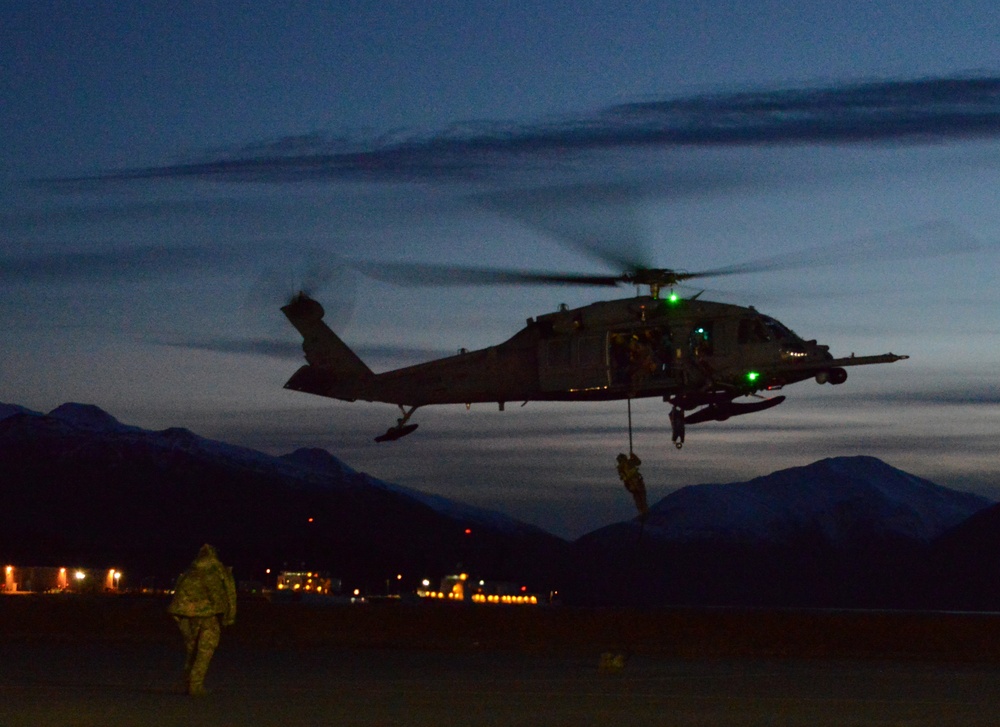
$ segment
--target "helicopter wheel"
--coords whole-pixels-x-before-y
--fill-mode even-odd
[[[374,438],[376,442],[394,441],[413,432],[419,426],[416,424],[407,424],[407,422],[418,407],[413,405],[407,412],[402,405],[398,405],[401,413],[403,417],[397,419],[397,423],[395,427],[391,427],[383,434]]]

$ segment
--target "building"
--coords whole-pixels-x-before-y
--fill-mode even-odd
[[[444,576],[437,591],[432,588],[429,580],[424,580],[422,588],[418,588],[417,595],[427,599],[488,604],[537,605],[540,601],[536,594],[529,593],[526,586],[521,586],[515,583],[502,581],[470,580],[467,573]]]
[[[4,569],[4,580],[0,588],[1,594],[32,593],[79,593],[118,592],[122,584],[122,573],[114,568],[108,570],[80,568],[6,565]]]
[[[276,587],[278,591],[324,595],[331,595],[340,591],[342,582],[338,579],[331,579],[327,573],[314,572],[282,571],[277,577]]]

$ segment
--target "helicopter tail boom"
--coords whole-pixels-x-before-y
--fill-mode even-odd
[[[364,392],[374,375],[371,370],[323,321],[324,311],[321,305],[303,293],[299,293],[291,302],[280,309],[303,337],[303,349],[308,365],[300,368],[285,385],[286,388],[329,397],[350,400],[364,397]]]

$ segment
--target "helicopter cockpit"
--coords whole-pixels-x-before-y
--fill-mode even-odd
[[[802,339],[789,328],[777,320],[769,316],[762,314],[757,314],[760,320],[773,340],[801,343]]]

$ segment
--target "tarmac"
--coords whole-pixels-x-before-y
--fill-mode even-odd
[[[632,655],[620,670],[601,670],[600,656],[378,649],[220,647],[208,676],[209,695],[193,699],[174,690],[182,658],[179,648],[156,644],[3,643],[0,682],[0,725],[6,727],[128,725],[199,726],[262,725],[504,725],[803,725],[967,726],[1000,724],[1000,669],[997,665],[855,660],[761,659],[691,660]]]
[[[206,681],[210,694],[196,699],[179,693],[177,686],[183,659],[180,637],[158,601],[79,601],[56,597],[0,599],[0,727],[120,725],[208,726],[267,725],[642,725],[895,726],[1000,725],[1000,617],[992,615],[794,613],[674,611],[643,613],[614,611],[447,609],[360,607],[315,609],[250,602],[233,628],[225,631]]]

